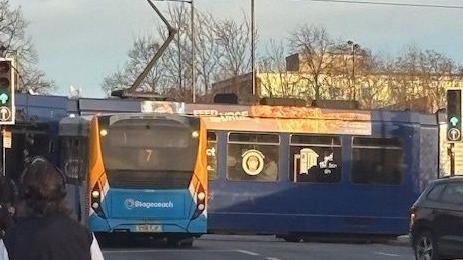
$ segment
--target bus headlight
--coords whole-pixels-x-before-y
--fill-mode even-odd
[[[201,201],[205,199],[206,196],[204,192],[200,192],[197,196],[198,200],[202,200]]]
[[[198,210],[203,211],[205,209],[205,205],[203,204],[199,204],[198,206]]]
[[[199,135],[198,131],[194,131],[193,133],[192,131],[192,137],[194,138],[198,138],[199,136]]]
[[[99,203],[95,202],[93,203],[92,204],[92,208],[94,209],[98,209],[99,207]]]
[[[109,132],[105,129],[101,129],[103,130],[100,130],[100,135],[103,137],[107,135],[108,133]]]
[[[92,197],[96,199],[99,198],[100,195],[99,191],[95,190],[93,191],[92,192]]]

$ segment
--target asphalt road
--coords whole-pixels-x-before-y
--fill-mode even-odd
[[[194,242],[194,248],[186,248],[174,249],[165,247],[161,244],[141,245],[133,245],[128,248],[126,247],[121,248],[113,247],[104,249],[105,258],[109,260],[119,260],[123,259],[136,260],[148,259],[177,260],[187,259],[190,260],[234,260],[238,259],[249,260],[296,260],[300,259],[307,260],[337,260],[342,259],[351,260],[366,260],[413,259],[413,254],[411,249],[406,243],[384,244],[351,244],[329,243],[290,243],[270,237],[223,236],[208,236]]]

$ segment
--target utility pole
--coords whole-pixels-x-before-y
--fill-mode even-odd
[[[192,54],[192,66],[191,70],[192,82],[191,84],[193,97],[191,98],[193,99],[193,103],[196,103],[196,86],[195,81],[196,77],[195,64],[195,50],[196,46],[195,35],[195,26],[194,22],[195,16],[195,9],[193,0],[191,0],[190,5],[191,3],[191,16],[190,14],[191,22],[191,34]]]
[[[352,60],[352,73],[351,77],[352,81],[353,99],[354,101],[356,100],[356,96],[355,73],[355,50],[359,48],[360,46],[359,44],[352,42],[354,41],[349,40],[347,43],[352,49],[351,48]]]
[[[252,95],[256,95],[256,82],[255,63],[255,0],[251,0],[251,60],[252,66],[251,70],[252,76]]]

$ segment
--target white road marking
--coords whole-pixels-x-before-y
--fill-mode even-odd
[[[380,255],[387,256],[396,257],[400,257],[401,255],[391,253],[379,252],[375,252],[375,254]]]
[[[282,259],[271,257],[266,257],[265,260],[280,260]]]
[[[249,255],[254,256],[259,256],[260,254],[258,253],[246,250],[245,250],[237,249],[239,250],[234,250],[234,251]]]

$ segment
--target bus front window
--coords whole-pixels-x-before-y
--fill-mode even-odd
[[[100,123],[100,140],[105,168],[111,186],[123,188],[173,189],[182,189],[187,188],[192,177],[196,160],[198,145],[197,127],[172,120],[162,119],[123,119],[110,124]]]

